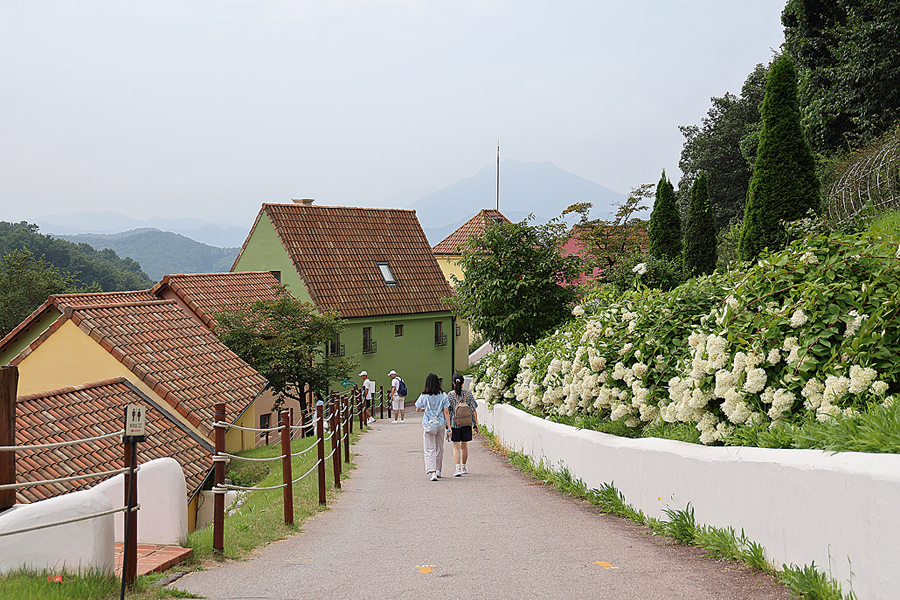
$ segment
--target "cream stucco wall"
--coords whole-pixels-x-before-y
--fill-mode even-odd
[[[456,277],[457,281],[462,281],[464,278],[464,273],[458,261],[460,260],[461,256],[451,256],[443,255],[439,256],[435,256],[445,278],[452,287],[455,283],[451,275]]]

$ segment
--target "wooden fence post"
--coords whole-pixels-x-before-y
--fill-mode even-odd
[[[337,410],[337,404],[333,394],[330,400],[330,425],[332,440],[332,453],[333,463],[334,485],[336,489],[341,489],[341,456],[340,433],[341,429],[340,422],[340,417]]]
[[[294,524],[292,476],[292,468],[291,445],[290,412],[287,410],[282,410],[280,414],[280,424],[282,428],[281,435],[282,464],[284,491],[283,497],[284,509],[284,521],[286,525],[290,526]]]
[[[350,443],[350,433],[352,433],[352,420],[349,416],[345,398],[342,396],[340,397],[342,421],[342,438],[344,441],[344,448],[345,458],[344,462],[350,462],[350,451],[349,447]]]
[[[213,550],[220,555],[224,553],[224,519],[225,497],[224,493],[214,493],[214,513]],[[224,484],[225,464],[223,460],[215,460],[225,449],[225,428],[214,424],[214,440],[215,444],[214,467],[214,488]],[[225,403],[215,403],[215,423],[224,422],[226,417]]]
[[[380,400],[380,419],[384,419],[384,385],[380,386],[379,394]]]
[[[0,446],[15,446],[17,385],[18,379],[18,370],[16,366],[5,366],[0,369]],[[8,452],[0,452],[0,485],[16,484],[16,454],[13,450]],[[0,513],[15,505],[16,499],[16,489],[0,490]]]
[[[323,505],[326,503],[325,468],[324,430],[324,424],[323,403],[319,401],[316,405],[316,427],[317,443],[318,465],[319,491],[319,503]]]

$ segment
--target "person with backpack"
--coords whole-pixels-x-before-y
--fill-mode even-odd
[[[441,477],[444,443],[444,432],[449,431],[450,417],[448,410],[449,404],[447,396],[441,389],[440,380],[436,374],[432,373],[426,377],[424,389],[415,404],[417,412],[424,412],[423,421],[423,437],[424,457],[426,473],[433,482]]]
[[[459,477],[468,473],[467,467],[468,451],[468,442],[472,440],[473,430],[477,432],[477,403],[471,391],[463,389],[464,378],[460,373],[453,374],[452,382],[453,390],[448,394],[450,421],[450,439],[453,444],[453,456],[456,467],[453,477]]]
[[[396,370],[392,370],[388,373],[391,378],[391,391],[393,418],[392,423],[405,423],[404,416],[405,400],[408,392],[405,382],[397,374]]]

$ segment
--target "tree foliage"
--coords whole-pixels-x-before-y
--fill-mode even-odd
[[[815,161],[804,137],[800,121],[796,74],[791,57],[785,54],[774,60],[767,80],[765,97],[762,108],[763,123],[754,171],[750,185],[739,249],[742,260],[753,261],[765,247],[773,251],[782,248],[786,241],[782,222],[803,218],[809,209],[818,210],[820,185],[816,173]]]
[[[464,248],[460,262],[465,278],[456,282],[456,295],[449,300],[456,315],[466,320],[475,331],[482,333],[495,344],[532,343],[543,334],[557,327],[570,316],[570,304],[576,300],[576,288],[566,283],[578,277],[581,261],[577,256],[562,256],[561,251],[566,235],[565,226],[556,222],[535,226],[523,221],[518,223],[493,223],[479,236],[471,237]]]
[[[129,258],[121,258],[113,251],[108,249],[97,250],[84,243],[76,244],[39,233],[38,226],[24,222],[17,223],[0,222],[0,256],[12,250],[28,249],[35,257],[40,257],[48,263],[53,265],[64,275],[71,276],[82,287],[96,285],[102,291],[126,291],[152,288],[153,282],[142,270],[140,264]]]
[[[717,257],[717,243],[713,212],[710,201],[706,173],[702,172],[692,186],[688,218],[685,230],[683,249],[683,261],[685,272],[690,276],[702,275],[712,273],[715,269]]]
[[[679,185],[679,197],[682,215],[686,216],[692,185],[701,172],[707,173],[709,193],[716,219],[715,223],[717,231],[727,226],[731,220],[743,215],[746,196],[752,172],[751,166],[754,159],[760,118],[760,107],[764,98],[767,68],[759,63],[745,80],[739,97],[727,92],[722,98],[711,97],[712,106],[702,120],[702,126],[691,125],[678,127],[685,138],[679,163],[683,175]]]
[[[350,358],[331,356],[326,350],[329,344],[344,328],[345,322],[335,313],[319,314],[312,304],[298,300],[291,295],[284,286],[279,286],[276,299],[261,299],[215,315],[217,323],[216,332],[221,341],[268,380],[271,388],[278,394],[280,402],[284,396],[298,400],[303,411],[308,410],[306,395],[301,392],[307,388],[314,393],[326,393],[330,382],[346,379],[358,363]]]
[[[678,259],[681,255],[681,224],[674,187],[663,170],[661,178],[656,187],[656,196],[648,227],[648,244],[649,254],[658,258]]]
[[[59,269],[40,258],[36,258],[28,249],[18,249],[7,252],[0,260],[0,338],[8,333],[45,301],[50,295],[68,293],[79,291],[101,291],[95,288],[80,289],[76,278],[72,275],[61,273]]]
[[[890,128],[900,117],[900,4],[894,0],[789,0],[782,14],[782,23],[785,27],[785,50],[795,60],[800,78],[800,98],[808,142],[816,152],[829,154],[838,149],[862,145]]]
[[[625,202],[620,204],[612,221],[597,219],[588,219],[588,215],[592,207],[592,203],[580,203],[569,206],[563,211],[562,216],[573,213],[580,213],[580,219],[571,232],[581,243],[586,255],[586,271],[597,267],[605,274],[625,258],[634,254],[646,252],[648,241],[648,227],[646,221],[633,215],[648,208],[645,204],[653,195],[654,184],[642,184],[632,190]]]

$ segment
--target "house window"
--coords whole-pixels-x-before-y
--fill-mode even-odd
[[[388,263],[384,262],[378,262],[376,264],[383,278],[385,283],[389,286],[397,286],[397,281]]]
[[[443,332],[442,321],[435,322],[434,335],[434,346],[447,346],[447,335]]]
[[[371,354],[377,352],[377,345],[375,341],[372,337],[371,327],[363,327],[363,354]]]
[[[344,355],[344,345],[340,341],[340,333],[336,333],[334,339],[332,339],[329,345],[329,355],[339,357]]]
[[[402,324],[398,324],[396,325],[395,326],[395,337],[402,337],[403,335],[403,326]]]
[[[260,414],[260,429],[267,429],[271,427],[270,422],[271,424],[271,413]]]

